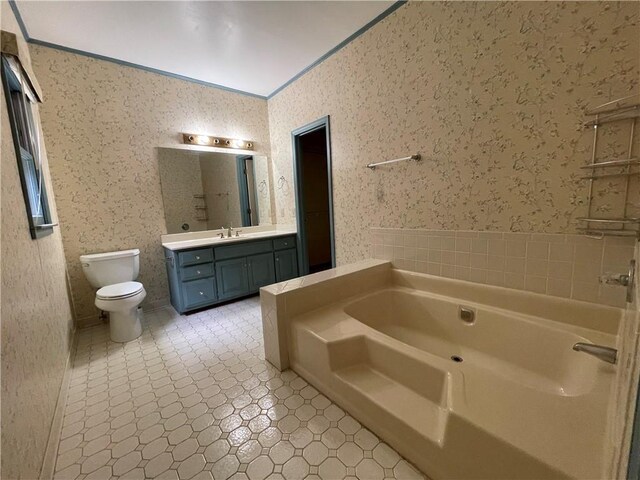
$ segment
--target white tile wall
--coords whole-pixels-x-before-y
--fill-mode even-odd
[[[391,260],[395,267],[418,272],[506,287],[620,307],[625,306],[625,291],[623,287],[599,284],[599,276],[606,273],[625,273],[634,254],[635,239],[616,237],[595,239],[579,235],[521,233],[407,229],[371,228],[371,253],[374,258]]]

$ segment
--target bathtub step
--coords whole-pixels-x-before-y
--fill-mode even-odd
[[[373,403],[381,410],[381,414],[389,414],[409,427],[417,431],[423,436],[432,441],[441,444],[444,436],[448,414],[448,411],[412,390],[388,377],[377,370],[366,364],[358,364],[335,371],[336,377],[357,392],[363,401],[368,401]]]

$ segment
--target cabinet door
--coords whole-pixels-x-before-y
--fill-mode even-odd
[[[249,288],[247,272],[246,257],[233,259],[216,262],[215,266],[218,295],[219,299],[225,299],[245,295],[249,293]]]
[[[288,249],[275,252],[276,270],[276,281],[279,282],[294,278],[298,276],[298,271],[297,252],[295,248],[293,249]]]
[[[260,287],[271,284],[275,282],[275,276],[274,257],[271,252],[263,254],[254,255],[247,257],[248,272],[249,280],[249,288],[251,292],[255,292],[259,290]]]

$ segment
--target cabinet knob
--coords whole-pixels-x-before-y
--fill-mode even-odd
[[[279,258],[276,258],[276,262],[279,262]]]
[[[201,271],[199,270],[196,271],[197,274],[201,274]]]
[[[204,294],[204,292],[200,291],[199,293],[202,297]]]
[[[200,259],[200,256],[197,256],[195,257],[197,261],[198,260]]]

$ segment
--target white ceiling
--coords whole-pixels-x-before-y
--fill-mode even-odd
[[[30,38],[53,44],[104,56],[263,96],[267,96],[393,5],[393,1],[151,1],[34,1],[18,0],[16,3]]]

